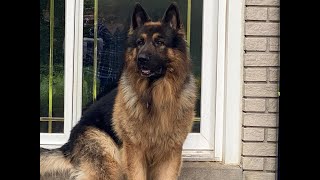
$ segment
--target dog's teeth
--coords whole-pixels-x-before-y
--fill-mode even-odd
[[[143,70],[141,71],[145,74],[149,74],[150,72],[150,70]]]

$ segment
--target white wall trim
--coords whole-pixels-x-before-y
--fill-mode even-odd
[[[215,129],[215,142],[214,146],[215,152],[214,158],[215,156],[215,161],[222,161],[223,143],[223,135],[224,113],[224,106],[225,84],[225,57],[226,23],[226,0],[219,0],[218,4],[218,40],[217,63],[217,75],[216,102],[216,106]]]
[[[218,27],[218,42],[217,65],[217,78],[216,101],[215,141],[215,161],[222,161],[226,164],[240,164],[241,150],[241,141],[242,95],[242,70],[243,48],[243,10],[244,6],[242,1],[226,0],[219,0]]]
[[[225,112],[224,131],[224,135],[223,142],[224,140],[223,153],[223,162],[227,164],[240,164],[241,154],[241,135],[242,109],[242,95],[243,73],[242,69],[243,65],[243,35],[244,0],[227,0],[227,11],[226,48],[226,57],[225,96]]]

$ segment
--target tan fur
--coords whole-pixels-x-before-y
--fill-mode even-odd
[[[97,129],[92,127],[88,127],[85,132],[77,140],[76,145],[70,155],[66,159],[59,150],[55,153],[51,153],[47,155],[43,154],[40,155],[40,175],[51,173],[52,174],[51,178],[55,176],[61,172],[65,173],[59,176],[59,177],[63,177],[68,175],[68,178],[63,178],[64,179],[87,180],[123,180],[123,171],[122,167],[121,162],[120,152],[118,148],[111,138],[103,132]],[[71,159],[76,160],[71,163]],[[49,178],[41,178],[44,179],[50,179]],[[60,180],[61,178],[55,178]]]
[[[122,178],[122,170],[121,166],[120,153],[117,147],[111,138],[101,131],[95,128],[88,128],[84,134],[80,137],[77,143],[77,147],[75,149],[74,156],[80,159],[80,163],[79,168],[83,173],[83,178],[80,179],[99,180],[108,179],[113,180],[117,180]]]
[[[166,156],[168,157],[165,161],[154,165],[153,169],[152,167],[153,172],[150,173],[152,176],[148,178],[154,180],[176,180],[180,172],[181,164],[181,151],[177,151],[173,150]]]
[[[152,40],[154,41],[160,34],[158,33],[154,33],[152,36]]]
[[[164,179],[172,180],[177,179],[180,170],[182,145],[191,129],[194,116],[194,111],[196,96],[196,89],[194,77],[191,73],[191,63],[188,55],[174,49],[167,48],[167,56],[169,59],[168,70],[163,78],[159,79],[150,85],[148,80],[140,75],[137,68],[136,63],[137,50],[135,48],[126,50],[126,62],[123,74],[120,80],[114,107],[113,120],[115,130],[124,143],[122,160],[129,180]],[[147,25],[154,25],[151,22]]]
[[[100,146],[103,151],[103,155],[109,156],[113,157],[111,158],[116,161],[116,163],[120,164],[120,153],[116,145],[112,139],[103,132],[95,128],[88,128],[88,129],[84,135],[87,142],[88,141],[98,142]]]
[[[145,158],[144,153],[140,148],[135,146],[131,144],[131,145],[124,143],[123,146],[123,162],[126,174],[127,174],[127,180],[143,179],[141,180],[146,179],[147,175],[147,171],[146,167],[147,167]],[[134,155],[132,155],[132,152],[134,152]]]
[[[161,24],[161,22],[154,22],[150,21],[143,24],[146,26],[160,26]]]
[[[147,34],[146,33],[142,33],[141,36],[145,41],[147,38]]]
[[[45,153],[40,156],[40,175],[44,175],[46,173],[53,173],[58,174],[68,172],[70,172],[74,167],[68,160],[64,158],[63,154],[59,151],[56,151],[52,153],[51,152]]]

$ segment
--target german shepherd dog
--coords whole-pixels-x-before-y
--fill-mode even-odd
[[[183,29],[177,5],[173,2],[165,12],[162,20],[156,22],[152,21],[140,4],[136,4],[133,12],[131,26],[128,35],[127,49],[125,53],[125,65],[117,88],[100,99],[87,109],[78,124],[73,128],[68,142],[59,149],[50,150],[40,149],[40,175],[44,180],[49,176],[62,175],[68,179],[107,179],[116,180],[120,179],[139,180],[176,180],[180,174],[182,147],[185,140],[192,127],[196,96],[195,80],[191,72],[191,62],[188,52]]]

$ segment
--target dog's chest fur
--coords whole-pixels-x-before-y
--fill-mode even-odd
[[[147,149],[158,148],[163,148],[163,152],[179,145],[182,146],[183,143],[187,135],[191,129],[194,112],[195,92],[196,90],[193,77],[189,77],[189,81],[184,84],[181,87],[179,91],[174,91],[174,87],[172,87],[172,83],[163,80],[150,91],[146,89],[145,93],[149,93],[151,101],[146,101],[143,97],[143,95],[139,95],[132,86],[127,78],[123,76],[120,81],[118,94],[116,100],[113,117],[114,126],[120,138],[129,142]]]

